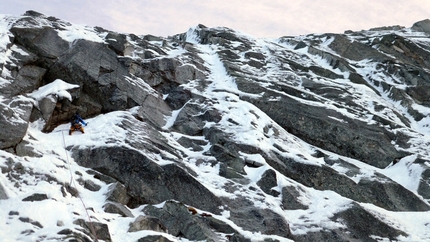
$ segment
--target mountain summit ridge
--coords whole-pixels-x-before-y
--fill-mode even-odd
[[[2,133],[0,137],[0,205],[4,208],[0,213],[7,221],[0,225],[0,240],[5,241],[293,241],[430,241],[430,152],[430,20],[419,21],[409,28],[394,26],[334,34],[330,33],[272,39],[256,38],[228,28],[210,28],[200,24],[183,33],[167,37],[118,33],[101,28],[77,25],[29,10],[22,16],[0,16],[0,95]],[[78,111],[88,123],[84,133],[68,134],[70,116]]]

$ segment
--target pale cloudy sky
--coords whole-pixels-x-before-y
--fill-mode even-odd
[[[210,27],[228,27],[258,37],[274,38],[288,35],[293,36],[315,33],[342,33],[346,30],[361,30],[376,27],[397,25],[411,27],[415,22],[430,18],[430,0],[205,0],[62,0],[0,0],[0,14],[22,15],[26,10],[34,10],[49,16],[54,16],[69,22],[94,26],[99,26],[109,30],[125,33],[133,33],[139,35],[150,34],[164,37],[185,32],[200,23]]]

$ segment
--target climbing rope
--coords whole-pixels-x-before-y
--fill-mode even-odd
[[[73,175],[69,158],[68,152],[66,148],[65,138],[64,134],[64,130],[62,131],[63,145],[64,149],[66,153],[66,160],[68,164],[70,175],[70,179],[69,186],[72,186],[72,183],[76,191],[78,191]],[[96,235],[95,229],[87,208],[82,198],[78,192],[77,195],[81,202],[84,208],[87,215],[89,221],[90,229],[95,239],[95,240],[93,241],[98,242],[97,233]]]

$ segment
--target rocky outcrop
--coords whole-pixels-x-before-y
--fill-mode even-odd
[[[55,235],[37,232],[56,225],[50,221],[10,211],[8,224],[24,223],[28,227],[16,236],[32,235],[37,240],[113,241],[118,237],[141,241],[172,241],[177,238],[193,241],[279,241],[287,239],[298,241],[364,241],[412,239],[411,231],[399,221],[392,222],[373,211],[425,213],[430,210],[430,153],[428,149],[430,93],[429,44],[421,39],[430,33],[428,20],[420,21],[407,30],[400,26],[373,29],[366,31],[281,38],[277,40],[257,40],[226,28],[209,28],[201,24],[185,33],[166,38],[115,33],[98,27],[81,29],[86,35],[74,38],[67,31],[72,24],[30,10],[24,16],[8,19],[8,43],[0,48],[5,61],[0,64],[0,124],[2,131],[0,138],[0,200],[33,205],[65,203],[60,210],[70,212],[70,223],[57,222]],[[69,117],[76,111],[95,122],[83,136],[64,137]],[[91,197],[92,206],[83,213],[73,205],[76,200]],[[41,89],[64,84],[61,90],[47,92],[40,96]],[[77,177],[77,186],[64,176],[69,174]],[[315,214],[327,209],[323,220]],[[33,191],[40,187],[49,187],[50,191]],[[405,177],[393,175],[397,168]],[[295,212],[304,216],[289,216]]]
[[[185,237],[191,240],[197,241],[201,240],[208,241],[217,241],[221,240],[220,236],[212,230],[214,229],[209,221],[210,219],[196,215],[194,215],[189,211],[187,207],[181,204],[174,202],[166,202],[162,209],[158,209],[154,207],[150,206],[146,207],[143,211],[146,215],[152,216],[159,219],[162,227],[165,227],[169,234],[176,236],[180,236],[181,234]],[[229,233],[234,231],[231,227]],[[226,231],[214,231],[219,232],[226,233]],[[228,226],[225,224],[226,228]]]
[[[4,188],[0,182],[0,200],[5,199],[9,198],[8,197],[6,192]]]
[[[430,33],[430,21],[429,19],[425,19],[427,20],[424,20],[417,22],[413,24],[412,29],[413,29],[420,32]]]
[[[391,143],[394,135],[378,125],[369,125],[368,123],[352,119],[339,112],[319,106],[309,105],[287,95],[275,103],[268,101],[275,93],[269,91],[265,91],[265,95],[257,100],[255,99],[245,99],[258,107],[289,132],[296,135],[306,141],[324,149],[346,156],[355,158],[380,168],[386,167],[395,159],[401,158],[406,155],[395,148]]]
[[[2,128],[2,134],[0,137],[0,148],[3,149],[8,149],[8,148],[13,150],[16,146],[23,138],[26,133],[28,126],[33,105],[32,100],[22,96],[18,96],[11,99],[7,99],[0,103],[1,108],[0,113],[0,124]]]
[[[305,164],[290,159],[286,160],[274,155],[266,158],[270,165],[278,171],[288,177],[295,180],[300,183],[313,188],[321,190],[332,190],[344,196],[360,202],[375,204],[376,205],[392,211],[428,211],[430,207],[427,203],[423,201],[402,186],[392,181],[387,177],[381,174],[377,174],[371,179],[361,179],[358,183],[351,178],[357,175],[358,167],[355,172],[350,168],[350,177],[339,173],[328,166],[324,165],[320,166]],[[331,163],[336,161],[327,161]]]
[[[324,231],[306,234],[295,237],[294,240],[299,241],[353,241],[357,238],[368,241],[378,241],[374,238],[390,238],[394,240],[400,236],[406,235],[400,231],[380,222],[375,216],[356,204],[354,204],[348,209],[333,216],[332,220],[336,221],[344,221],[347,223],[348,230],[340,229],[336,229],[330,232]],[[348,224],[350,221],[354,221],[354,224]],[[370,222],[373,226],[367,226]]]
[[[175,199],[190,205],[198,207],[207,211],[215,212],[219,211],[218,207],[221,205],[221,201],[197,181],[189,174],[175,164],[160,166],[153,162],[142,154],[132,149],[119,147],[111,148],[106,148],[83,150],[78,150],[74,151],[74,158],[83,166],[97,170],[116,179],[126,186],[127,190],[127,194],[131,197],[127,205],[130,207],[136,207],[142,204],[153,204],[160,203],[166,200]]]

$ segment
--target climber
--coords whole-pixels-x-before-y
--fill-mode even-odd
[[[69,135],[72,135],[72,132],[76,130],[80,130],[83,134],[84,132],[84,127],[83,129],[82,124],[86,126],[87,124],[80,116],[78,111],[76,111],[76,112],[71,118],[71,126],[69,131]]]

